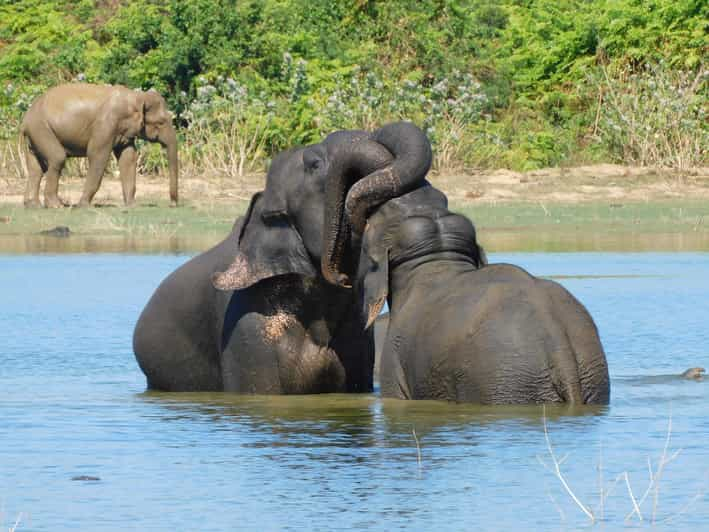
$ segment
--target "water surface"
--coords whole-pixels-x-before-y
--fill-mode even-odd
[[[609,529],[620,528],[632,507],[625,480],[612,484],[626,470],[635,496],[641,498],[648,483],[648,461],[656,468],[671,426],[667,455],[682,451],[663,469],[654,518],[667,530],[703,530],[709,517],[709,499],[703,496],[709,476],[709,381],[693,382],[671,377],[692,366],[709,366],[709,253],[511,253],[490,255],[491,260],[518,263],[535,274],[556,278],[585,303],[597,322],[608,357],[612,382],[611,405],[599,408],[481,407],[444,403],[383,400],[376,396],[243,397],[224,394],[168,394],[145,392],[145,382],[131,351],[131,333],[140,311],[160,280],[189,257],[182,255],[0,255],[0,528],[11,526],[20,515],[19,530],[285,530],[289,529],[524,530],[576,529],[591,523],[540,460],[550,462],[543,419],[558,459],[568,455],[561,467],[570,486]],[[645,523],[652,518],[654,501],[651,494],[640,507]],[[599,484],[610,491],[599,508]]]
[[[709,231],[678,230],[673,232],[637,231],[627,227],[601,230],[587,227],[575,228],[564,225],[554,229],[536,226],[507,228],[501,227],[480,227],[477,234],[484,248],[500,252],[531,251],[561,252],[578,251],[589,252],[610,251],[621,252],[673,251],[678,252],[709,251]],[[36,234],[0,234],[0,249],[5,254],[72,253],[191,253],[203,251],[224,239],[224,231],[205,230],[186,234],[182,232],[160,236],[130,233],[124,234],[89,234],[74,232],[66,238]]]

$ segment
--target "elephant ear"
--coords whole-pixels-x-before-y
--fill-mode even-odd
[[[142,93],[143,99],[143,113],[147,122],[151,123],[156,121],[161,110],[165,105],[164,100],[160,94],[153,89],[151,89]]]
[[[234,261],[224,272],[218,272],[213,275],[212,282],[215,288],[226,291],[245,289],[265,279],[288,274],[299,274],[303,276],[315,278],[318,272],[310,259],[300,235],[290,222],[287,216],[271,215],[266,214],[262,193],[257,193],[252,199],[244,219],[238,239],[238,248]]]

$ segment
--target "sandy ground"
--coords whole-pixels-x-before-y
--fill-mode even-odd
[[[552,168],[526,172],[503,170],[473,173],[430,174],[429,180],[448,195],[452,204],[482,203],[514,203],[522,201],[555,203],[656,201],[670,199],[709,200],[709,168],[700,168],[680,173],[609,164],[567,168]],[[248,200],[252,194],[263,187],[265,175],[252,174],[239,178],[216,176],[183,176],[180,181],[181,200],[196,204],[213,203],[227,203],[234,200]],[[137,199],[140,203],[168,199],[168,185],[166,176],[138,176]],[[0,203],[21,204],[25,183],[21,178],[0,176]],[[96,204],[122,204],[122,196],[118,176],[106,174],[95,200]],[[83,177],[63,176],[60,182],[60,195],[65,201],[78,202],[83,185]]]

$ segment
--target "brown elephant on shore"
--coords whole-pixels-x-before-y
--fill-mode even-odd
[[[54,86],[32,103],[21,124],[21,135],[25,137],[28,179],[24,200],[25,207],[40,207],[39,190],[42,177],[46,177],[44,196],[46,207],[59,207],[63,205],[58,196],[59,178],[67,157],[88,157],[89,167],[79,206],[88,206],[97,192],[111,153],[116,157],[119,167],[124,201],[128,206],[134,201],[137,158],[135,138],[159,143],[167,149],[171,205],[178,202],[178,166],[176,133],[166,102],[158,92],[133,90],[123,86],[99,85],[83,83]]]

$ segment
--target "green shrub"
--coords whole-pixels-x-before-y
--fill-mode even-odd
[[[701,100],[707,96],[703,77],[690,99],[674,96],[674,102],[664,102],[704,70],[709,4],[700,0],[395,0],[126,0],[118,3],[93,0],[0,0],[0,90],[11,84],[10,94],[0,94],[0,136],[11,139],[30,100],[47,87],[73,79],[123,84],[135,88],[155,88],[164,95],[175,114],[186,157],[194,171],[212,171],[238,175],[260,167],[274,152],[295,144],[315,142],[336,128],[373,128],[394,119],[411,119],[425,129],[434,143],[437,170],[504,165],[520,169],[606,158],[636,164],[658,164],[676,167],[706,163],[706,151],[689,145],[691,128],[700,128],[693,140],[705,142]],[[645,64],[662,65],[659,84],[666,100],[651,92]],[[143,170],[153,171],[163,164],[159,149],[140,156]],[[659,136],[655,147],[640,130],[647,127]],[[632,107],[632,94],[644,98],[641,106]]]
[[[705,70],[695,73],[690,71],[672,70],[665,63],[646,64],[639,70],[620,69],[610,72],[606,69],[602,70],[603,78],[590,81],[600,90],[599,107],[599,118],[596,130],[598,142],[604,144],[615,160],[646,166],[654,166],[684,169],[705,164],[709,142],[709,127],[707,123],[707,83],[709,72]]]

